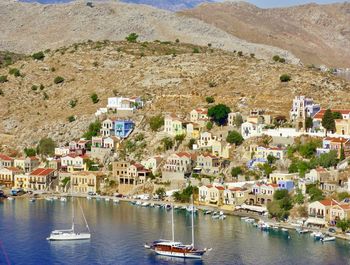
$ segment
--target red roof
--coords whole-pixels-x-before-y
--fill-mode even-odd
[[[22,170],[16,167],[4,167],[7,169],[14,172],[21,172]]]
[[[332,199],[333,200],[329,199],[327,199],[325,200],[318,201],[325,206],[338,205],[340,204],[336,201]]]
[[[208,113],[208,110],[203,108],[198,108],[196,109],[195,109],[197,113],[206,114]]]
[[[49,168],[39,168],[35,170],[30,173],[30,175],[37,176],[46,176],[50,174],[56,170]]]
[[[345,143],[349,141],[350,140],[345,138],[339,137],[327,137],[323,139],[329,141],[336,143]]]
[[[214,186],[210,185],[206,185],[207,188],[212,188]]]
[[[225,190],[225,188],[221,186],[217,186],[215,187],[219,190]]]
[[[346,115],[350,114],[350,110],[346,109],[333,109],[330,111],[334,112],[338,112],[342,114],[342,115]],[[327,109],[321,109],[320,111],[315,114],[313,118],[316,119],[322,119],[326,110]]]
[[[192,156],[190,153],[186,152],[180,152],[175,154],[180,157],[181,157],[185,156],[189,158],[193,157]]]
[[[6,155],[2,154],[0,154],[0,160],[13,161],[14,159]]]

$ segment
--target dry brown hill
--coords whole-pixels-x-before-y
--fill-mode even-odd
[[[52,4],[44,5],[36,3],[25,3],[12,0],[0,0],[0,50],[7,50],[22,53],[29,53],[50,48],[58,48],[78,42],[90,40],[96,41],[111,40],[124,40],[130,33],[135,32],[140,36],[140,40],[174,40],[178,39],[182,42],[204,45],[210,43],[215,47],[232,51],[236,50],[255,54],[257,58],[270,58],[275,54],[279,54],[293,62],[298,63],[298,59],[288,52],[275,47],[247,42],[231,35],[215,27],[196,19],[180,16],[174,13],[144,5],[122,3],[114,0],[98,1],[91,0],[93,3],[92,7],[87,5],[85,0],[75,1],[64,4]]]
[[[212,50],[207,47],[198,47],[188,44],[180,44],[164,42],[139,43],[107,42],[91,42],[75,45],[46,53],[43,61],[38,61],[28,58],[19,61],[8,67],[0,68],[0,75],[8,75],[8,82],[0,83],[0,88],[3,94],[0,98],[0,142],[13,146],[33,145],[42,137],[47,135],[61,142],[80,136],[94,118],[95,109],[106,105],[107,98],[116,94],[128,96],[141,95],[147,100],[147,108],[137,114],[148,116],[161,112],[176,112],[185,114],[194,106],[205,106],[205,96],[215,96],[216,102],[222,102],[228,105],[234,110],[247,111],[253,107],[266,108],[271,114],[287,114],[294,96],[304,94],[313,97],[325,107],[329,106],[341,108],[350,107],[349,93],[350,84],[331,75],[294,65],[278,63],[252,58],[218,50]],[[280,83],[279,76],[285,73],[291,74],[292,80],[288,83]],[[93,105],[90,95],[96,91],[101,101]],[[9,68],[17,68],[20,72],[20,76],[9,75]],[[59,75],[66,80],[60,84],[54,84],[54,80]],[[69,101],[77,99],[77,106],[71,109]],[[77,120],[69,123],[67,118],[72,115],[76,116]]]
[[[250,4],[242,2],[203,4],[195,8],[181,12],[184,16],[200,19],[225,31],[237,37],[251,42],[265,44],[279,47],[286,50],[290,51],[307,64],[325,64],[331,67],[350,67],[350,2],[325,5],[310,4],[285,8],[262,9]]]

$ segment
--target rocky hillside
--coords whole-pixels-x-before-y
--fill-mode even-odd
[[[156,9],[145,5],[129,4],[113,1],[92,1],[93,5],[87,5],[86,1],[75,1],[67,4],[45,5],[34,3],[24,3],[11,0],[0,0],[0,50],[6,50],[24,53],[29,53],[50,48],[58,48],[78,42],[90,40],[98,41],[109,40],[124,40],[127,35],[133,32],[139,34],[141,40],[174,40],[178,39],[182,42],[204,45],[211,43],[213,47],[234,51],[242,51],[247,54],[254,53],[257,58],[270,58],[275,54],[279,54],[294,62],[299,62],[294,56],[283,50],[265,45],[258,45],[247,42],[233,36],[213,26],[207,24],[199,20],[182,16],[163,10]]]
[[[214,0],[120,0],[123,2],[129,3],[142,4],[149,5],[154,7],[171,11],[178,11],[186,9],[194,8],[200,4],[208,2],[218,2]]]
[[[27,57],[9,66],[0,68],[0,76],[7,76],[8,81],[0,84],[0,142],[13,146],[34,145],[42,137],[49,136],[60,142],[65,142],[72,138],[81,136],[90,122],[94,120],[94,114],[97,108],[105,106],[108,97],[115,95],[142,95],[147,102],[146,108],[138,113],[135,119],[140,120],[159,113],[176,112],[184,115],[195,106],[206,106],[205,97],[213,95],[217,103],[222,102],[230,106],[232,110],[246,111],[254,107],[265,108],[269,113],[287,115],[294,95],[306,94],[313,97],[324,106],[350,108],[350,84],[328,74],[294,65],[255,59],[248,55],[240,56],[235,53],[187,44],[164,42],[154,42],[134,43],[105,41],[107,42],[88,42],[46,52],[43,61]],[[279,76],[285,73],[290,74],[292,80],[287,83],[280,83]],[[93,105],[90,95],[95,92],[101,101]],[[65,81],[55,84],[54,78],[61,76]],[[74,116],[77,120],[69,122],[68,116]],[[72,102],[76,102],[76,106],[72,107]]]
[[[292,52],[306,64],[325,64],[331,67],[350,67],[350,2],[334,4],[324,5],[311,4],[286,8],[262,9],[250,4],[242,2],[235,3],[225,2],[227,3],[204,4],[199,6],[194,9],[184,11],[181,13],[188,17],[200,19],[225,31],[237,37],[251,42],[265,44],[279,47]]]

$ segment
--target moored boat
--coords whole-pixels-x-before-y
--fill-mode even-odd
[[[326,235],[320,239],[322,242],[326,242],[335,241],[336,238],[333,236]]]

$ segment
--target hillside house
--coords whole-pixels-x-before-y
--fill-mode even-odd
[[[180,152],[171,155],[167,158],[165,163],[163,167],[162,168],[162,179],[166,181],[168,180],[171,181],[184,181],[185,179],[186,178],[190,176],[194,163],[195,157],[193,154],[186,152]]]
[[[2,154],[0,154],[0,167],[13,167],[14,165],[14,159],[6,155]]]
[[[214,175],[219,174],[220,170],[221,163],[219,158],[210,154],[201,154],[197,156],[196,164],[196,168],[195,169],[200,171],[203,174],[210,175]]]
[[[68,155],[71,152],[69,146],[64,146],[62,147],[58,147],[54,149],[54,154],[56,157],[60,157]]]
[[[322,144],[322,148],[317,148],[317,154],[320,155],[324,153],[327,153],[333,150],[337,151],[338,155],[338,159],[339,157],[340,159],[341,151],[342,146],[344,151],[345,157],[346,157],[350,156],[350,139],[348,139],[340,137],[325,137],[323,140]]]
[[[208,114],[208,110],[203,108],[196,108],[198,109],[193,109],[190,113],[190,121],[193,122],[197,123],[201,123],[202,125],[209,121]]]
[[[108,137],[114,135],[115,135],[115,123],[116,119],[105,119],[101,124],[101,126],[100,133],[102,137]]]
[[[40,163],[39,158],[35,157],[27,157],[25,158],[15,159],[14,162],[14,166],[20,168],[26,173],[30,172],[39,167]]]
[[[157,173],[157,169],[158,170],[160,166],[162,161],[163,161],[163,157],[159,156],[155,156],[151,157],[146,160],[141,161],[141,164],[147,169],[152,171],[153,175]]]
[[[133,121],[129,120],[116,120],[114,124],[114,128],[115,136],[121,139],[127,138],[131,133],[133,130],[135,125]]]
[[[181,119],[174,114],[170,114],[172,115],[166,115],[164,119],[164,132],[171,136],[181,135],[186,134],[186,123]]]
[[[84,157],[73,154],[70,154],[61,158],[61,166],[62,170],[67,172],[82,171],[87,171],[87,167],[85,163],[84,162]]]
[[[108,100],[107,108],[111,110],[117,111],[117,113],[120,112],[132,112],[139,108],[142,108],[143,106],[143,102],[141,98],[142,97],[109,97]]]
[[[241,126],[241,133],[244,139],[247,139],[251,137],[260,136],[262,133],[265,126],[264,124],[260,124],[251,122],[246,121],[248,122],[244,122]]]

